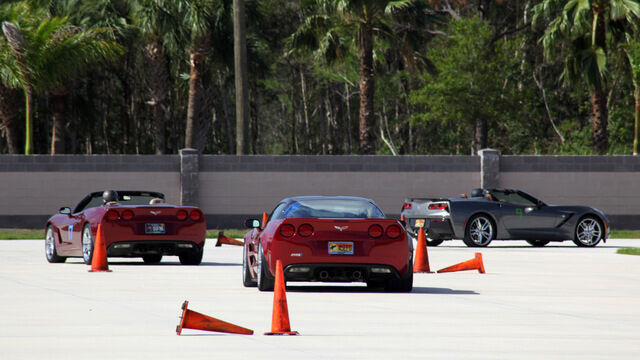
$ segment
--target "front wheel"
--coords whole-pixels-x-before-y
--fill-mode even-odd
[[[84,263],[90,266],[92,262],[92,258],[94,250],[94,240],[90,224],[86,223],[84,226],[82,234],[82,255]]]
[[[180,263],[184,265],[200,265],[202,260],[203,254],[203,249],[199,249],[186,253],[180,254],[179,257]]]
[[[257,286],[260,291],[273,291],[275,283],[275,279],[270,273],[268,269],[268,265],[263,251],[260,243],[258,249],[258,253]]]
[[[249,261],[247,255],[247,251],[246,246],[247,245],[243,246],[243,260],[242,262],[243,274],[242,278],[244,287],[256,287],[257,285],[256,280],[252,278],[249,267]]]
[[[581,219],[576,226],[573,242],[580,247],[594,247],[603,239],[604,233],[602,224],[600,220],[592,216],[586,216]]]
[[[481,214],[473,217],[469,221],[465,230],[465,235],[463,239],[464,243],[469,247],[486,247],[493,239],[495,232],[493,222],[485,215]]]
[[[51,263],[61,263],[66,261],[66,257],[58,256],[55,243],[55,237],[53,228],[50,224],[46,229],[45,238],[45,253],[47,261]]]
[[[426,241],[427,246],[430,247],[434,247],[439,245],[443,243],[444,241],[444,239],[433,239],[427,238]]]
[[[545,240],[526,240],[529,244],[535,247],[543,247],[549,243],[551,241]]]

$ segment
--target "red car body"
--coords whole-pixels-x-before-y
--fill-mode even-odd
[[[245,286],[257,286],[262,290],[272,290],[274,277],[276,260],[281,259],[286,281],[355,282],[366,282],[369,287],[382,287],[391,291],[411,291],[413,275],[412,260],[413,249],[412,242],[398,220],[388,219],[378,209],[380,216],[373,218],[351,216],[326,218],[313,216],[307,217],[298,217],[278,216],[277,212],[282,212],[298,203],[310,203],[324,200],[346,202],[352,201],[370,204],[367,206],[378,207],[371,200],[357,197],[296,197],[282,200],[271,215],[263,230],[257,220],[247,220],[247,226],[254,228],[245,235],[245,245],[243,257],[243,282]]]
[[[118,201],[112,202],[103,201],[101,192],[90,193],[80,202],[73,211],[67,207],[61,208],[59,213],[48,219],[45,232],[45,254],[48,262],[64,262],[67,257],[82,257],[86,264],[91,263],[98,226],[100,223],[108,257],[142,257],[145,263],[159,263],[164,255],[178,255],[182,264],[196,265],[200,264],[206,237],[206,222],[200,209],[196,207],[164,204],[164,195],[156,192],[140,191],[117,191]]]

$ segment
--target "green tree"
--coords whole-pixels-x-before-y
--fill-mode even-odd
[[[374,109],[376,73],[374,63],[374,49],[376,37],[394,38],[394,34],[391,28],[395,15],[399,13],[413,13],[417,17],[425,16],[424,12],[416,11],[424,6],[424,2],[416,0],[400,0],[396,1],[384,0],[316,0],[305,3],[306,11],[310,13],[296,32],[291,37],[291,48],[305,48],[318,51],[328,62],[332,62],[344,56],[351,43],[355,44],[360,60],[360,95],[359,118],[359,154],[375,154],[376,126]]]
[[[593,137],[593,150],[601,154],[608,149],[608,98],[609,86],[607,72],[611,49],[615,49],[625,40],[621,33],[629,24],[637,23],[640,18],[640,4],[635,0],[545,0],[534,7],[534,25],[545,25],[546,29],[541,39],[544,48],[545,56],[548,60],[564,57],[565,66],[562,78],[568,85],[582,78],[589,88],[592,111]]]

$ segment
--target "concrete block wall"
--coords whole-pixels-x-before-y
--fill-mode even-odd
[[[468,192],[473,188],[482,186],[491,187],[520,188],[549,203],[590,205],[601,209],[608,215],[614,228],[640,229],[640,157],[626,156],[501,156],[494,151],[483,151],[480,156],[258,156],[203,155],[183,150],[180,155],[33,155],[0,155],[0,228],[14,227],[41,228],[48,217],[62,206],[74,206],[86,193],[108,189],[152,190],[163,192],[170,203],[189,203],[199,205],[206,215],[209,228],[241,227],[246,217],[259,217],[263,211],[269,211],[284,197],[299,195],[351,195],[371,198],[390,216],[398,216],[403,199],[410,197],[446,197]]]

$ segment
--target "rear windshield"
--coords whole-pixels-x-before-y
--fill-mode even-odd
[[[368,201],[358,200],[316,199],[312,200],[305,200],[295,201],[284,207],[277,207],[273,219],[298,218],[349,218],[353,219],[366,218],[386,218],[381,210],[374,204]]]

